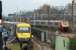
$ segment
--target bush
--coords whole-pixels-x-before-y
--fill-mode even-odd
[[[74,39],[70,39],[69,50],[76,50],[76,38],[72,38]]]

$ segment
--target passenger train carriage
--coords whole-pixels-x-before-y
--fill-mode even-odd
[[[32,36],[31,31],[31,25],[27,23],[20,23],[16,24],[16,38],[20,41],[27,42],[31,41]]]

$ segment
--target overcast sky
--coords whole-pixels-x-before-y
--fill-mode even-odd
[[[71,0],[2,0],[3,8],[3,14],[6,14],[4,15],[11,13],[22,10],[28,11],[31,10],[38,8],[42,5],[44,4],[48,4],[56,6],[64,6],[68,3],[71,3]]]

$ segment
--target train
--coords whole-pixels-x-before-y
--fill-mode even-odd
[[[10,31],[11,31],[11,36],[15,37],[15,41],[12,43],[16,42],[29,44],[31,43],[32,46],[32,41],[33,35],[31,29],[31,24],[27,22],[13,22],[7,21],[3,21],[3,25],[4,23],[3,27]],[[9,27],[10,26],[12,27]]]
[[[70,30],[70,25],[69,21],[63,21],[59,22],[58,26],[60,27],[58,27],[61,32],[70,32],[71,28]]]
[[[32,35],[31,30],[31,25],[28,23],[19,23],[15,25],[15,29],[16,27],[15,31],[15,35],[18,41],[21,42],[31,42]]]

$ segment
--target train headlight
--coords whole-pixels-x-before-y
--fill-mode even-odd
[[[32,34],[32,39],[34,37]]]

